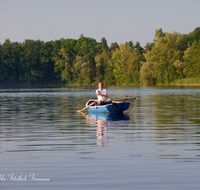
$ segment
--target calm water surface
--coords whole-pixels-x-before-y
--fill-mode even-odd
[[[123,99],[127,95],[137,98],[131,110],[122,115],[93,114],[86,111],[82,114],[75,111],[82,109],[89,98],[95,98],[95,88],[90,87],[68,87],[66,88],[14,89],[0,89],[0,188],[5,189],[13,189],[17,190],[38,189],[48,190],[61,189],[151,189],[177,189],[185,190],[192,189],[200,189],[200,87],[107,87],[109,95],[113,100]]]

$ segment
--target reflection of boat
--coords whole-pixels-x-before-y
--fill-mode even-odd
[[[87,116],[90,117],[97,118],[95,119],[102,118],[105,120],[114,121],[124,120],[128,120],[130,119],[128,115],[123,113],[123,112],[116,113],[112,112],[109,114],[108,114],[104,112],[98,112],[100,113],[96,112],[88,112]]]
[[[122,126],[127,126],[127,120],[131,119],[129,117],[129,116],[121,112],[122,113],[110,113],[110,114],[103,112],[88,112],[88,114],[84,114],[84,116],[86,119],[87,124],[92,127],[97,127],[96,134],[97,144],[101,147],[108,142],[106,135],[108,126],[114,126],[114,127],[119,125]],[[115,122],[112,121],[117,121],[117,123]],[[120,121],[123,120],[122,122]]]
[[[94,112],[116,112],[114,113],[118,112],[122,112],[128,109],[130,105],[130,102],[128,101],[124,102],[112,102],[111,104],[101,105],[93,105],[87,108],[89,110],[87,111]],[[88,106],[95,101],[93,100],[89,100],[86,104],[86,106]]]

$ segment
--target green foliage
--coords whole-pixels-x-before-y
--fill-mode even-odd
[[[114,75],[115,80],[118,85],[125,85],[132,84],[137,85],[141,82],[139,82],[140,72],[140,63],[143,59],[143,56],[139,55],[141,54],[136,51],[138,50],[133,49],[129,46],[125,44],[126,45],[120,44],[121,50],[117,49],[116,50],[112,55],[111,59],[109,62],[110,67],[113,72],[113,76],[109,78],[112,78]]]
[[[180,79],[174,82],[174,84],[185,85],[191,84],[192,85],[200,84],[200,78],[186,78],[184,79]]]
[[[166,33],[165,34],[162,30],[162,28],[159,29],[155,31],[154,42],[158,42],[163,38],[165,37]]]
[[[104,36],[99,44],[95,39],[81,35],[78,39],[62,39],[53,41],[45,42],[38,40],[25,40],[25,43],[11,42],[8,38],[0,47],[0,84],[14,83],[18,84],[31,83],[42,84],[55,83],[71,85],[97,85],[98,81],[103,81],[105,85],[144,85],[167,84],[184,81],[192,82],[200,77],[200,27],[197,27],[194,31],[187,34],[182,35],[176,32],[170,33],[163,32],[161,28],[155,31],[155,35],[152,43],[148,42],[144,48],[140,46],[138,40],[134,46],[132,41],[127,42],[119,46],[117,42],[112,43],[109,48],[106,39]]]
[[[135,48],[137,52],[137,53],[142,55],[144,51],[145,50],[141,47],[139,42],[137,41],[134,47],[135,47]]]
[[[128,44],[128,46],[132,48],[133,50],[134,46],[134,45],[132,41],[129,41]]]
[[[142,85],[154,85],[155,83],[155,78],[153,72],[154,74],[153,65],[152,63],[145,62],[141,62],[142,65],[140,71],[140,81]]]
[[[183,72],[183,70],[185,66],[185,62],[181,62],[180,60],[176,60],[174,63],[174,66],[177,68],[176,72],[181,76],[179,77],[184,78],[185,76]]]
[[[148,52],[146,51],[151,51],[153,47],[155,44],[156,43],[153,43],[147,42],[145,46],[144,47],[144,53]]]
[[[55,73],[59,73],[62,81],[64,81],[64,80],[68,83],[70,83],[72,75],[71,69],[72,71],[72,65],[69,58],[67,53],[66,52],[64,48],[62,48],[59,53],[60,57],[57,57],[55,64],[55,68],[54,71]]]
[[[178,78],[178,74],[174,65],[174,62],[180,58],[182,54],[178,47],[179,42],[180,44],[180,39],[181,35],[180,34],[175,32],[171,33],[164,33],[163,34],[162,29],[160,29],[156,31],[155,39],[154,41],[156,42],[151,51],[147,50],[147,52],[145,55],[146,61],[152,64],[153,64],[154,76],[157,80],[158,85],[159,84],[168,84],[172,82],[174,80]]]
[[[112,51],[116,51],[114,50],[119,49],[119,46],[117,42],[113,42],[115,43],[111,43],[110,50]]]
[[[0,46],[0,80],[3,80],[7,75],[7,68],[6,64],[3,60],[3,58],[5,55],[3,53],[3,48],[1,44]]]
[[[105,85],[114,85],[115,83],[115,79],[113,74],[113,70],[111,69],[113,69],[112,62],[110,65],[110,61],[112,54],[111,52],[106,50],[107,51],[103,51],[100,56],[100,69],[98,74],[97,72],[97,76],[98,78],[96,79],[96,83],[98,83],[98,81],[103,81]],[[97,68],[98,70],[98,67]]]
[[[101,55],[99,54],[98,53],[95,57],[96,69],[96,79],[94,80],[98,81],[102,81],[102,77],[104,73],[103,72],[104,69],[102,63],[101,59]]]
[[[74,79],[75,83],[83,85],[90,85],[92,80],[92,68],[90,62],[86,60],[82,57],[81,56],[77,56],[74,63],[73,68]]]
[[[47,43],[43,43],[41,47],[40,54],[40,62],[43,67],[43,76],[44,74],[43,80],[44,78],[43,82],[46,83],[51,83],[56,81],[56,78],[54,73],[55,63],[53,57],[53,46],[52,42],[45,42]]]
[[[184,73],[187,78],[196,78],[200,76],[200,41],[198,42],[195,40],[192,46],[188,51],[185,60],[186,58],[185,64]]]
[[[29,83],[31,79],[35,81],[33,82],[37,82],[38,77],[44,78],[44,73],[43,73],[45,69],[41,63],[40,58],[41,60],[40,52],[41,54],[41,47],[43,43],[42,41],[38,40],[35,41],[31,40],[25,40],[25,41],[22,46],[23,50],[23,55],[21,61],[22,59],[22,66],[25,70],[26,75],[25,76],[27,80],[28,84]]]
[[[8,80],[11,82],[15,82],[19,80],[19,77],[20,61],[21,47],[19,43],[15,42],[16,43],[11,43],[9,39],[6,39],[4,43],[3,43],[1,55],[2,67],[3,72],[1,76],[2,78],[7,77],[7,81]]]
[[[108,51],[108,48],[107,41],[104,36],[101,40],[102,51]]]
[[[194,40],[199,41],[200,39],[200,27],[197,27],[197,29],[196,27],[194,31],[189,33],[187,39],[188,37],[188,40],[192,43]]]

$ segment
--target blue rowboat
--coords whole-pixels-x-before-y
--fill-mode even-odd
[[[126,101],[128,102],[113,102],[109,104],[103,105],[93,105],[87,108],[89,110],[87,111],[94,112],[122,112],[128,109],[130,105],[130,102]],[[89,100],[86,104],[86,106],[88,106],[93,102],[95,101],[93,100]]]

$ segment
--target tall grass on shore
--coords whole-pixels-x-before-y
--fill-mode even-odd
[[[181,79],[174,82],[175,85],[200,85],[200,78],[184,78],[186,79]]]

